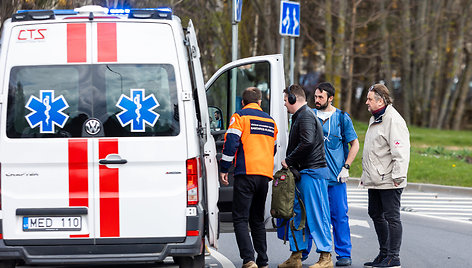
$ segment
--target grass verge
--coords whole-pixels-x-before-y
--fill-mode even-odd
[[[411,148],[409,171],[408,172],[408,182],[414,182],[467,187],[472,187],[472,131],[462,131],[442,130],[413,127],[409,127]],[[354,126],[360,141],[360,150],[352,166],[350,174],[353,177],[360,177],[362,173],[362,153],[365,135],[368,126],[365,122],[354,121]]]

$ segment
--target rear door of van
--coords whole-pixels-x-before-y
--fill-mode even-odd
[[[9,38],[4,91],[9,97],[3,106],[2,121],[0,147],[1,147],[3,235],[6,244],[40,243],[31,241],[47,240],[51,243],[62,244],[64,239],[98,244],[130,241],[171,242],[182,242],[186,234],[187,181],[186,177],[187,141],[180,95],[179,64],[172,27],[165,23],[112,22],[96,20],[63,23],[21,24],[14,27]]]
[[[54,24],[46,23],[39,24],[23,23],[13,26],[9,35],[3,37],[9,40],[3,49],[6,54],[4,81],[2,87],[4,98],[2,115],[1,134],[0,142],[2,150],[1,159],[2,171],[1,178],[3,225],[3,237],[6,244],[23,244],[27,240],[79,238],[92,238],[95,234],[95,220],[93,216],[96,203],[95,195],[93,162],[94,154],[93,144],[81,135],[82,125],[76,122],[87,115],[81,111],[91,108],[88,102],[83,103],[80,96],[85,96],[83,77],[89,76],[92,51],[91,46],[91,24],[87,23]]]
[[[274,160],[274,172],[281,168],[281,161],[285,158],[286,148],[288,141],[288,128],[287,111],[284,105],[283,96],[283,89],[285,88],[283,60],[282,55],[266,55],[236,60],[220,68],[210,79],[205,85],[209,110],[209,115],[211,123],[211,132],[215,138],[218,155],[218,160],[220,159],[224,141],[224,135],[228,127],[230,118],[234,112],[242,109],[241,99],[242,93],[247,87],[256,87],[260,89],[262,93],[262,99],[261,108],[275,120],[279,131],[277,137],[277,150]],[[229,186],[220,186],[218,205],[220,216],[220,220],[225,222],[232,221],[232,210],[233,182],[232,169],[229,170]],[[270,189],[266,204],[266,223],[269,223],[270,217]]]

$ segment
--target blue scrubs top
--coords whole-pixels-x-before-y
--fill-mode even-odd
[[[353,126],[352,121],[349,115],[336,108],[336,110],[327,121],[324,122],[318,118],[323,128],[325,152],[326,161],[329,168],[329,185],[337,184],[337,177],[343,166],[348,155],[347,143],[348,143],[358,138]],[[346,148],[343,148],[341,130],[341,123],[343,123],[344,129],[345,144]],[[318,114],[318,109],[313,109],[316,115]]]

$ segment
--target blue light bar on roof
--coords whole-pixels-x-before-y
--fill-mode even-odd
[[[74,15],[79,14],[76,11],[72,10],[50,10],[53,11],[55,15]],[[37,12],[44,11],[49,11],[47,10],[18,10],[17,13]]]
[[[158,10],[158,11],[166,13],[172,13],[172,9],[169,7],[160,7],[156,9]]]
[[[128,16],[129,18],[138,19],[165,19],[172,20],[172,9],[168,7],[161,7],[157,8],[151,8],[135,9],[131,9],[129,14]]]
[[[73,10],[53,10],[56,15],[75,15],[79,13]]]
[[[109,14],[117,15],[122,14],[128,14],[130,13],[130,9],[109,9]]]

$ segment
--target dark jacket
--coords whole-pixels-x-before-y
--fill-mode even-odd
[[[324,145],[324,139],[322,127],[319,121],[312,110],[306,105],[304,105],[293,114],[291,127],[289,137],[289,141],[287,149],[287,156],[285,160],[287,165],[295,168],[300,171],[304,169],[315,169],[325,167],[327,166],[325,158]]]

